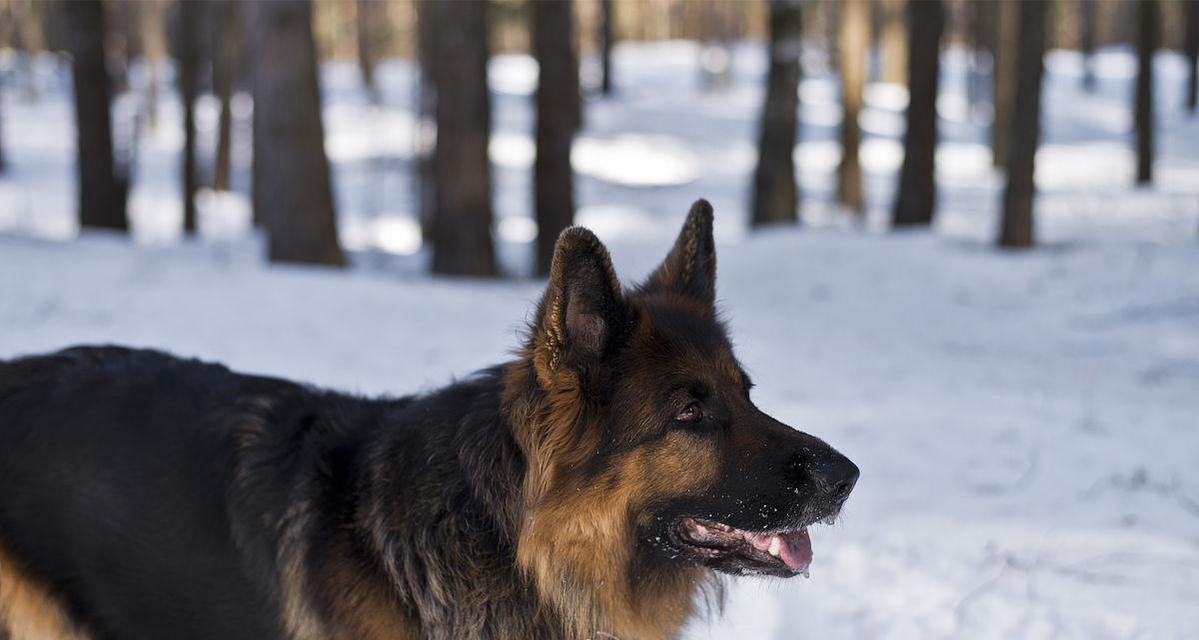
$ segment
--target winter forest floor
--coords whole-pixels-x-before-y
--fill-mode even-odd
[[[1153,189],[1134,189],[1130,104],[1136,63],[1127,50],[1099,53],[1097,93],[1080,92],[1081,58],[1058,50],[1047,57],[1043,146],[1038,156],[1038,249],[1014,255],[991,248],[1002,177],[991,168],[984,110],[969,107],[960,50],[945,54],[938,166],[940,209],[932,232],[883,233],[902,149],[904,89],[872,83],[862,117],[869,224],[859,229],[832,203],[840,113],[835,79],[814,59],[804,84],[799,165],[806,227],[749,233],[744,222],[765,56],[755,44],[736,48],[731,85],[701,90],[692,43],[620,46],[615,97],[586,101],[585,126],[575,148],[580,221],[607,241],[626,284],[643,277],[664,254],[690,201],[707,196],[717,209],[719,296],[763,410],[828,440],[860,464],[862,478],[838,525],[814,528],[812,580],[732,582],[726,614],[692,625],[689,638],[1184,638],[1199,625],[1199,293],[1199,119],[1181,113],[1182,58],[1165,52],[1158,57],[1159,152]],[[264,265],[243,196],[206,194],[201,200],[202,242],[179,244],[178,154],[182,144],[178,103],[164,94],[157,127],[139,136],[131,207],[137,244],[93,233],[76,240],[69,73],[46,58],[35,66],[44,89],[35,102],[20,92],[22,68],[8,58],[0,114],[10,169],[0,182],[0,358],[92,341],[153,346],[267,373],[370,394],[425,390],[507,357],[538,295],[540,283],[522,278],[485,282],[424,276],[409,171],[415,141],[413,68],[397,60],[381,67],[382,107],[368,104],[352,65],[324,67],[328,150],[334,165],[342,235],[358,268],[345,272]],[[523,56],[499,56],[493,63],[496,233],[508,272],[522,274],[529,257],[533,63]],[[249,103],[238,96],[235,191],[247,188]],[[216,115],[210,97],[201,104],[202,149],[210,155]],[[141,106],[136,92],[120,96],[114,119],[126,123]]]

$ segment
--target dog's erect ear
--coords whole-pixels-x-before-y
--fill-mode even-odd
[[[629,317],[629,312],[607,250],[592,232],[582,227],[571,227],[562,232],[556,243],[547,289],[539,308],[539,315],[533,337],[534,362],[539,380],[548,385],[561,367],[585,367],[599,360],[614,346],[619,334],[625,330]]]
[[[713,221],[713,209],[706,200],[700,199],[693,204],[676,243],[664,261],[641,288],[646,292],[670,291],[690,297],[706,305],[714,305],[715,297],[716,258],[712,227]]]

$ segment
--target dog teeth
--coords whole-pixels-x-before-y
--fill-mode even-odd
[[[772,556],[779,557],[781,546],[780,538],[777,536],[773,536],[768,549],[768,553]]]

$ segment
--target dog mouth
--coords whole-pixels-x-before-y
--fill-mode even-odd
[[[763,533],[742,530],[719,522],[691,517],[682,517],[675,521],[672,533],[679,547],[717,569],[740,575],[769,575],[781,577],[790,577],[801,574],[807,576],[813,554],[807,527]]]

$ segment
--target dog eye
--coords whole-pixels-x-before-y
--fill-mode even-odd
[[[692,402],[676,415],[675,420],[682,423],[694,423],[700,421],[703,417],[703,411],[697,402]]]

